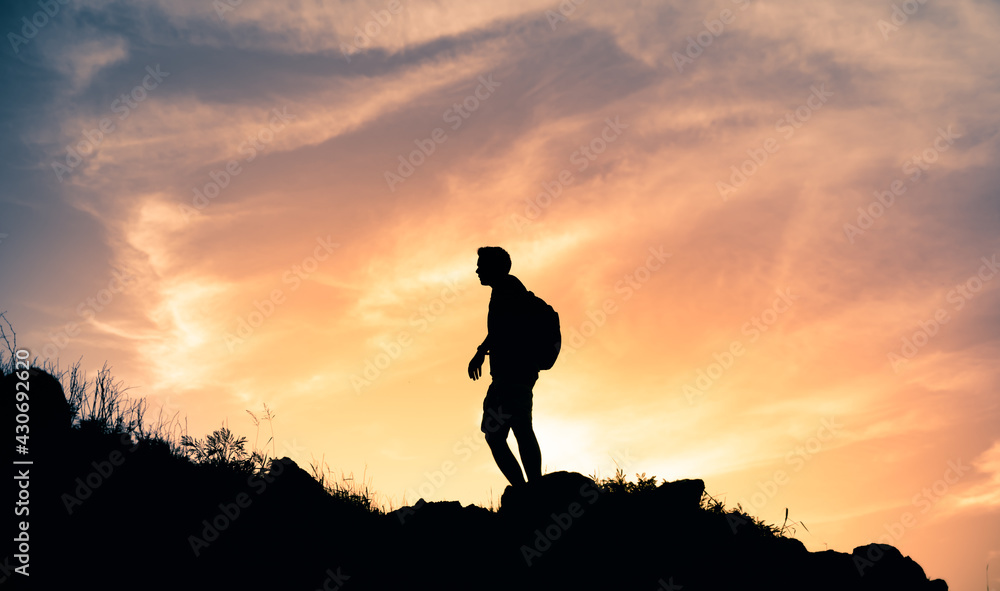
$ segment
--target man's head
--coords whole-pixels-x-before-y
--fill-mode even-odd
[[[477,252],[479,256],[477,264],[477,268],[476,272],[480,279],[481,284],[490,286],[495,285],[497,280],[507,275],[511,268],[511,260],[509,254],[502,247],[489,246],[479,248]]]

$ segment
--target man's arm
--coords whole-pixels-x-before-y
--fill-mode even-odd
[[[482,375],[482,366],[485,361],[485,357],[489,352],[491,340],[489,335],[487,335],[482,344],[477,348],[477,352],[469,363],[468,372],[471,379],[476,380]]]

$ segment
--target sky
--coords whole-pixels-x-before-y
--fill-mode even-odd
[[[955,590],[1000,582],[1000,278],[1000,114],[999,4],[983,0],[881,2],[516,0],[503,3],[395,0],[329,2],[44,0],[6,3],[2,11],[4,91],[0,95],[0,307],[34,357],[65,369],[77,361],[93,375],[103,364],[157,415],[177,418],[170,431],[202,437],[225,424],[272,453],[365,483],[393,507],[422,498],[495,505],[506,484],[478,430],[488,379],[470,381],[466,366],[485,334],[489,290],[475,278],[476,248],[496,244],[511,253],[513,274],[560,313],[564,351],[535,384],[533,416],[545,470],[703,479],[711,495],[780,526],[787,515],[808,549],[844,551],[875,541],[893,544]],[[256,426],[248,410],[260,417],[266,404],[275,417]]]

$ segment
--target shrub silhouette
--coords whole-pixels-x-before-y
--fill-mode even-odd
[[[246,436],[237,437],[224,425],[203,440],[186,435],[181,436],[181,445],[192,460],[199,463],[220,466],[227,466],[241,470],[250,471],[254,468],[253,456],[245,450]]]
[[[599,480],[596,476],[592,478],[598,485],[604,491],[611,494],[626,494],[641,493],[656,489],[657,485],[655,475],[647,478],[645,473],[640,474],[636,474],[637,481],[633,483],[626,479],[624,471],[617,467],[615,476]]]

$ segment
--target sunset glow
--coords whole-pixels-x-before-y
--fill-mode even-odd
[[[707,492],[771,523],[803,522],[796,535],[811,551],[890,542],[953,589],[982,588],[988,563],[991,588],[1000,588],[1000,175],[999,5],[979,0],[811,3],[740,0],[636,2],[593,0],[417,3],[406,0],[280,3],[80,0],[64,5],[44,25],[23,31],[39,4],[18,1],[4,8],[5,59],[3,189],[0,198],[0,304],[24,348],[64,369],[78,359],[92,373],[104,363],[153,409],[186,417],[188,433],[201,437],[225,423],[254,442],[257,432],[245,410],[275,412],[258,436],[305,468],[324,461],[335,474],[364,475],[394,508],[423,498],[495,505],[506,484],[483,440],[479,422],[489,377],[472,382],[465,368],[484,336],[490,291],[475,277],[477,247],[497,244],[511,253],[513,274],[560,313],[564,351],[535,387],[533,415],[545,470],[705,479]]]

